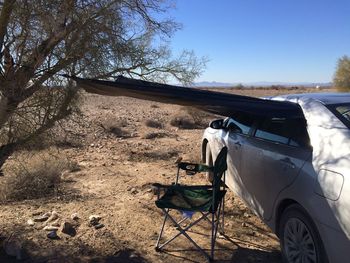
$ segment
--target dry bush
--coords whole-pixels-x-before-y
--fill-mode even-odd
[[[5,175],[6,175],[0,187],[0,201],[16,201],[29,199],[33,199],[51,196],[58,192],[61,180],[62,173],[67,170],[77,169],[77,166],[70,162],[66,159],[58,156],[59,154],[48,151],[32,154],[27,153],[10,162],[12,163],[6,167]]]
[[[145,121],[145,125],[148,127],[161,129],[162,127],[163,129],[163,124],[160,122],[156,120],[150,119],[149,119]]]
[[[211,119],[213,119],[213,115],[206,113],[205,112],[192,107],[186,107],[184,108],[183,108],[178,112],[174,114],[170,121],[170,125],[183,129],[199,129],[206,128]]]
[[[125,129],[122,129],[128,126],[128,123],[126,119],[121,118],[117,118],[112,115],[107,115],[101,122],[100,120],[100,125],[103,129],[104,131],[117,137],[130,137],[130,133]]]
[[[196,126],[196,128],[206,128],[211,120],[214,118],[215,118],[213,114],[210,114],[203,111],[197,109],[193,107],[185,107],[186,111],[193,120]]]
[[[171,118],[170,123],[172,126],[177,127],[181,129],[194,129],[196,128],[196,124],[194,122],[193,118],[187,114],[182,112],[178,112]]]
[[[160,108],[160,106],[156,104],[152,104],[151,107],[152,108]]]
[[[163,138],[171,136],[167,133],[161,132],[151,132],[149,133],[148,133],[144,136],[143,137],[144,139],[148,139]]]

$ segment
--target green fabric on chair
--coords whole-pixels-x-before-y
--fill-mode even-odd
[[[220,191],[217,196],[214,205],[213,202],[213,191],[211,186],[192,186],[174,185],[169,187],[164,195],[160,199],[156,201],[156,206],[159,208],[167,208],[180,210],[193,211],[207,211],[216,210],[217,206],[221,201],[226,192],[227,191]]]

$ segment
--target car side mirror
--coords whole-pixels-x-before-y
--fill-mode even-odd
[[[214,120],[210,122],[209,127],[213,128],[214,129],[222,129],[223,127],[223,123],[224,123],[223,119],[217,119],[219,120]]]

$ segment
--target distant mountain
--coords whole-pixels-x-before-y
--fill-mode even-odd
[[[201,87],[228,87],[235,86],[235,84],[229,83],[220,82],[212,81],[211,82],[207,81],[202,81],[204,82],[198,82],[194,83],[194,86]]]
[[[242,85],[246,87],[257,87],[278,86],[284,86],[289,87],[294,86],[315,87],[317,86],[322,87],[330,86],[333,84],[330,82],[325,83],[301,82],[270,82],[266,81],[258,82],[236,83],[230,83],[211,81],[212,82],[206,81],[202,82],[198,82],[194,83],[194,86],[199,87],[233,87],[238,85]]]

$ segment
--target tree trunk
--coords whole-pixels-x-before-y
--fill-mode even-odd
[[[2,168],[7,159],[10,157],[15,150],[15,146],[17,146],[13,143],[9,143],[11,144],[8,144],[0,146],[0,176],[3,176]]]
[[[0,130],[7,121],[8,119],[8,99],[6,97],[0,96]]]

